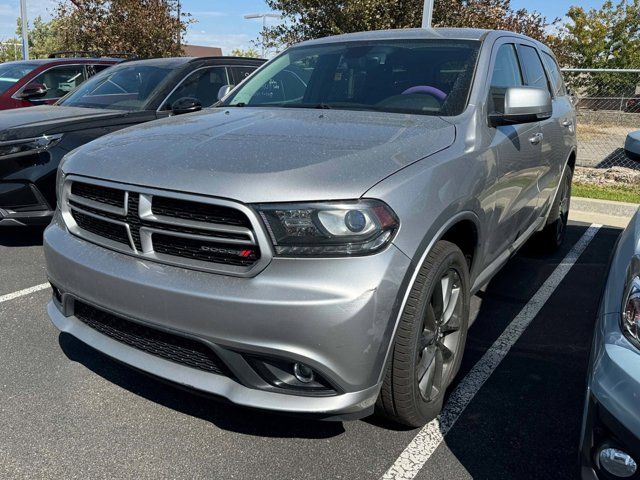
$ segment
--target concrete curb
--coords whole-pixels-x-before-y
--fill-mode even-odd
[[[570,220],[578,221],[588,223],[594,223],[622,228],[626,227],[640,206],[639,204],[585,198],[579,197],[571,197],[571,203]]]

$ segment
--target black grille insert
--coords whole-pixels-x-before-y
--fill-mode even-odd
[[[99,219],[89,215],[87,215],[76,210],[72,210],[72,214],[74,219],[80,228],[94,234],[125,245],[129,246],[130,244],[126,228],[122,225],[117,224]]]
[[[217,243],[204,240],[185,238],[157,233],[153,233],[153,243],[155,252],[163,254],[209,262],[240,266],[245,266],[252,265],[259,257],[259,249],[255,246],[239,246],[228,244]]]
[[[244,213],[236,209],[228,207],[164,197],[154,197],[152,201],[152,212],[157,215],[196,221],[246,227],[251,229],[251,223]]]
[[[109,313],[80,301],[76,300],[74,304],[74,315],[85,324],[97,331],[121,343],[176,363],[208,372],[233,377],[228,369],[216,354],[207,346],[197,341],[130,321]]]
[[[97,202],[121,208],[125,207],[124,206],[125,192],[122,190],[74,181],[71,188],[71,194]]]

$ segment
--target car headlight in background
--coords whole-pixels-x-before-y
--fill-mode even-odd
[[[61,134],[56,134],[52,135],[44,135],[39,137],[7,141],[0,142],[0,158],[7,157],[13,157],[42,152],[59,142],[63,135]]]
[[[399,225],[397,215],[383,202],[375,200],[360,200],[330,203],[319,202],[295,204],[265,204],[256,206],[266,224],[277,255],[293,257],[298,256],[346,256],[365,255],[381,250],[390,242]]]
[[[640,348],[640,277],[637,276],[632,279],[623,304],[622,321],[622,329],[624,334],[634,343]]]
[[[63,190],[63,188],[65,179],[65,175],[61,167],[61,166],[57,169],[56,180],[56,195],[58,206],[62,198]]]

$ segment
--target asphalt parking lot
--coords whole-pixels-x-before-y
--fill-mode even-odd
[[[543,257],[526,247],[473,299],[473,322],[462,366],[445,411],[443,439],[426,430],[397,428],[373,418],[343,423],[320,422],[241,408],[171,386],[112,361],[69,336],[59,334],[46,317],[45,308],[51,290],[12,294],[46,282],[40,231],[0,230],[0,471],[0,478],[69,478],[348,479],[407,478],[432,479],[488,479],[577,478],[577,450],[588,357],[594,321],[608,260],[620,230],[572,223],[564,246],[556,255]]]

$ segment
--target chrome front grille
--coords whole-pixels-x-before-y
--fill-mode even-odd
[[[271,257],[270,246],[253,211],[244,205],[226,200],[118,184],[70,176],[66,179],[60,204],[64,221],[72,233],[89,241],[121,252],[159,262],[195,269],[241,276],[251,276],[269,263]]]

